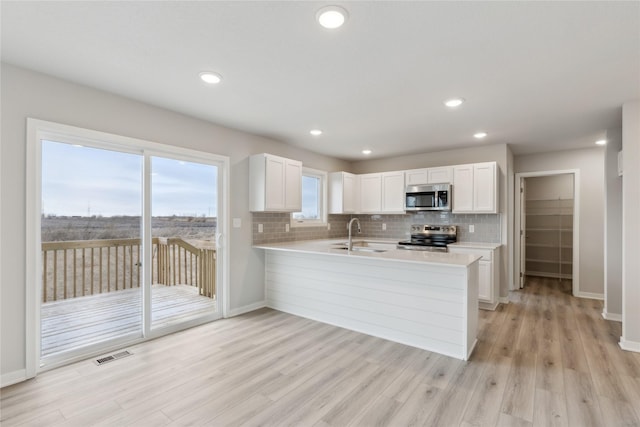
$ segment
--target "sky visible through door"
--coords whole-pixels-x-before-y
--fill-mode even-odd
[[[42,214],[46,216],[75,216],[84,217],[139,216],[141,211],[140,190],[141,181],[140,166],[140,157],[124,153],[49,141],[45,141],[43,145]],[[211,195],[217,193],[217,173],[213,173],[210,165],[163,158],[157,158],[153,165],[152,178],[156,185],[154,189],[153,207],[154,215],[169,216],[217,217],[217,198]]]

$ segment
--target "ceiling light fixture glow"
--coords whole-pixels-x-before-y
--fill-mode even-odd
[[[373,152],[371,150],[367,149],[363,150],[362,149],[362,154],[367,155],[369,155]]]
[[[318,136],[322,134],[323,132],[321,130],[317,129],[314,129],[309,132],[309,133],[314,136]]]
[[[605,145],[607,144],[607,140],[606,139],[603,139],[596,141],[595,144],[599,145],[603,146],[601,145]]]
[[[453,98],[445,101],[444,103],[447,107],[454,108],[460,106],[464,101],[464,99],[462,98]]]
[[[478,132],[473,135],[473,136],[478,139],[482,139],[486,137],[488,134],[485,132]]]
[[[338,28],[343,25],[346,20],[348,16],[347,11],[343,8],[339,6],[327,6],[318,10],[316,17],[319,24],[325,28],[330,29],[334,29]]]
[[[199,75],[201,80],[206,83],[209,84],[218,84],[222,80],[222,76],[216,73],[212,72],[201,72]]]

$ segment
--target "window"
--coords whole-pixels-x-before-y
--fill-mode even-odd
[[[326,226],[327,222],[326,209],[326,189],[327,173],[322,171],[307,168],[303,168],[302,177],[302,212],[291,213],[291,223],[292,227],[309,226]]]

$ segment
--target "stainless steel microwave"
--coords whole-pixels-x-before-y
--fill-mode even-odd
[[[451,202],[452,188],[451,184],[445,183],[441,184],[415,185],[406,187],[405,204],[405,211],[451,211]]]

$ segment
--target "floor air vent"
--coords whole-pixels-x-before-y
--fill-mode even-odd
[[[127,350],[125,351],[119,352],[111,355],[100,358],[95,360],[96,365],[100,366],[109,362],[130,356],[133,354]]]

